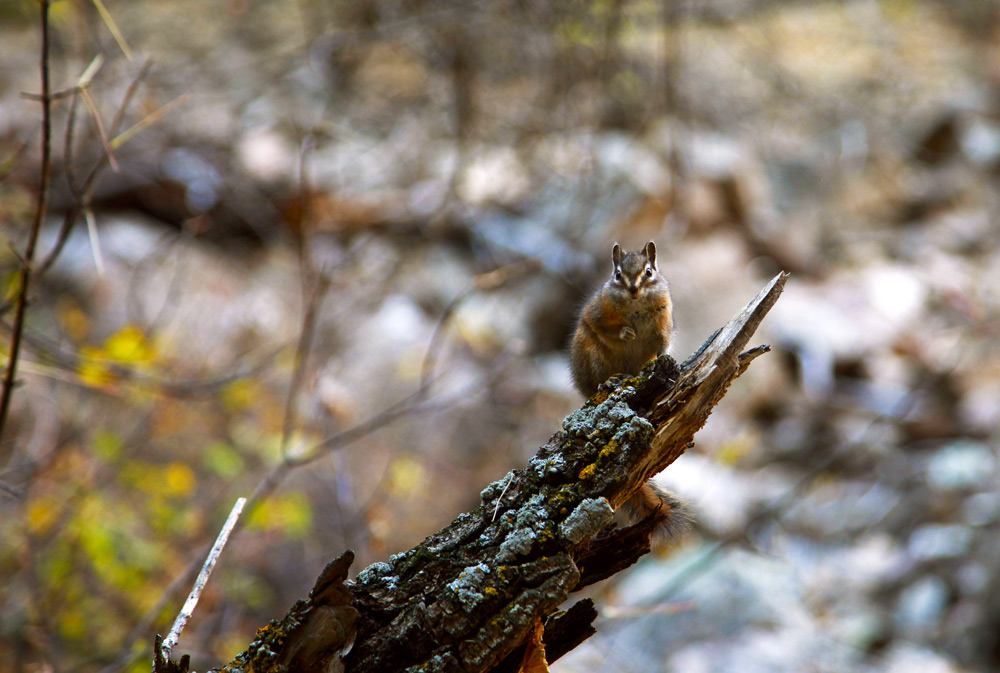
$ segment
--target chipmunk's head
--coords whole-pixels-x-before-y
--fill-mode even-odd
[[[634,298],[646,289],[651,288],[663,282],[656,263],[656,246],[651,240],[641,251],[624,253],[617,243],[613,245],[612,256],[614,266],[610,282],[617,288],[627,292]]]

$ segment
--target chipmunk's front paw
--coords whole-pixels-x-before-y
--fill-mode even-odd
[[[629,326],[626,326],[621,329],[619,337],[623,340],[630,341],[636,338],[637,334],[635,330]]]
[[[628,377],[624,374],[615,374],[603,383],[598,386],[598,392],[610,392],[617,388]]]

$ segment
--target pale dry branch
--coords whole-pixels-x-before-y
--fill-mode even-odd
[[[218,559],[238,521],[246,503],[246,498],[240,497],[236,502],[221,530],[206,559],[190,593],[167,636],[160,645],[160,650],[164,658],[169,658],[171,652],[188,620],[190,619]]]

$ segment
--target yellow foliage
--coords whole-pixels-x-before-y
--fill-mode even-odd
[[[181,461],[174,461],[164,466],[146,463],[141,461],[133,460],[124,465],[119,473],[119,479],[121,483],[154,497],[175,498],[187,496],[191,494],[196,484],[196,476],[191,467]]]
[[[247,643],[246,634],[240,632],[236,630],[220,638],[216,638],[214,644],[213,651],[219,661],[230,661],[247,648]],[[149,665],[147,661],[144,673],[148,673]]]
[[[2,277],[3,292],[5,300],[12,303],[16,298],[19,292],[21,285],[21,275],[20,271],[15,270],[7,273]]]
[[[127,325],[111,336],[105,341],[104,350],[108,359],[123,363],[144,363],[153,361],[156,357],[157,353],[142,331],[133,325]]]
[[[128,673],[149,673],[150,665],[149,661],[144,657],[139,654],[135,655],[135,661],[127,668]],[[145,654],[144,650],[141,654]]]
[[[142,331],[135,326],[127,325],[107,338],[102,347],[84,346],[80,348],[80,360],[77,370],[78,379],[85,385],[100,388],[106,388],[115,382],[117,378],[112,369],[112,364],[126,365],[136,369],[148,369],[158,357],[158,352]]]
[[[261,531],[279,531],[291,538],[300,538],[309,532],[312,525],[312,515],[310,503],[302,493],[293,492],[275,496],[257,506],[251,513],[248,519],[248,527]]]
[[[104,361],[102,350],[91,346],[85,346],[80,349],[80,362],[77,369],[77,374],[81,382],[92,387],[103,388],[114,382],[115,378],[111,372],[108,363]]]
[[[165,494],[171,496],[187,496],[193,491],[196,481],[196,476],[194,472],[187,464],[178,461],[174,461],[165,467],[164,474]]]
[[[107,463],[117,463],[121,459],[123,451],[123,443],[121,438],[118,434],[111,430],[105,429],[99,429],[94,434],[92,441],[93,450],[96,455]]]
[[[244,470],[244,463],[243,458],[237,450],[225,442],[219,441],[208,446],[202,454],[202,463],[203,467],[220,477],[228,479],[238,475]]]
[[[31,502],[27,508],[26,521],[28,529],[32,534],[39,535],[43,535],[49,531],[58,518],[60,513],[60,509],[57,501],[47,497],[43,497]]]
[[[59,630],[62,637],[68,640],[81,640],[87,633],[88,621],[80,611],[72,610],[63,610],[59,612]]]
[[[388,491],[395,496],[403,498],[409,498],[415,493],[421,491],[427,479],[427,472],[421,462],[411,455],[405,454],[395,457],[389,467]]]
[[[168,535],[190,535],[196,532],[202,525],[202,517],[199,510],[179,506],[162,495],[155,495],[147,502],[144,514],[149,523],[157,533]]]
[[[756,445],[756,442],[744,435],[722,445],[717,452],[716,459],[721,463],[728,466],[734,466],[741,462],[743,458],[749,454]]]
[[[234,412],[246,410],[252,406],[254,401],[261,395],[261,387],[258,381],[251,379],[238,379],[223,387],[221,393],[221,399],[227,410]]]
[[[88,317],[84,311],[75,303],[67,300],[61,300],[57,308],[57,318],[69,337],[75,341],[81,341],[86,338],[90,330],[90,322]]]
[[[49,11],[50,16],[50,20],[54,25],[67,26],[73,21],[78,20],[79,16],[75,3],[68,0],[56,0],[51,3]]]

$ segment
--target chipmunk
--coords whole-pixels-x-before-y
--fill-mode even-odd
[[[672,304],[666,279],[660,274],[656,262],[656,246],[651,240],[641,251],[623,253],[617,242],[612,249],[613,270],[610,278],[586,303],[579,318],[572,343],[570,359],[572,376],[575,386],[584,397],[590,398],[603,382],[618,374],[635,375],[650,360],[667,351],[673,328]],[[689,526],[685,505],[675,496],[662,490],[652,482],[648,482],[619,508],[630,522],[636,522],[658,510],[666,516],[656,532],[656,537],[665,540],[676,536]]]

